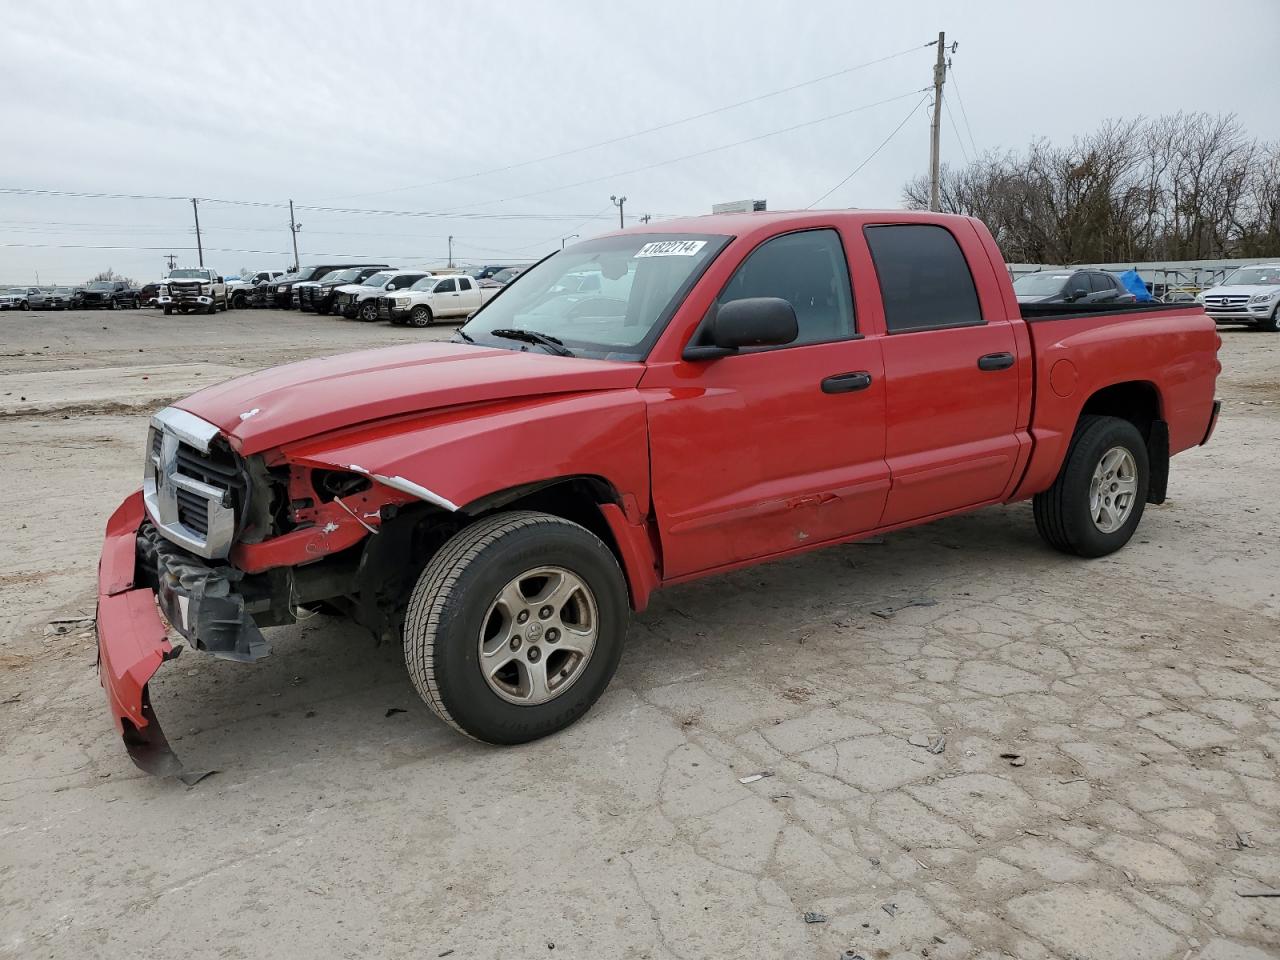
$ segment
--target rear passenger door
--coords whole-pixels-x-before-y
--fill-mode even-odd
[[[1097,272],[1089,273],[1090,295],[1087,302],[1096,303],[1111,302],[1116,300],[1119,294],[1116,284],[1108,274]]]
[[[989,272],[992,268],[976,235],[971,230],[958,236],[941,224],[891,223],[864,228],[882,294],[886,331],[883,348],[887,393],[886,458],[892,479],[882,523],[888,525],[911,521],[1002,498],[1011,481],[1021,442],[1018,435],[1019,368],[1014,330],[995,296],[988,305],[980,302],[969,261]]]
[[[463,276],[458,278],[457,282],[459,290],[458,307],[455,316],[465,316],[479,308],[480,304],[479,290],[472,278]]]

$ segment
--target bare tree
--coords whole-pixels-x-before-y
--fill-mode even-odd
[[[944,167],[940,189],[942,210],[983,218],[1011,261],[1072,263],[1280,255],[1280,144],[1261,144],[1247,135],[1234,115],[1178,114],[1149,119],[1113,120],[1061,147],[1038,139],[1022,153],[986,153],[963,168]],[[904,185],[904,203],[911,208],[928,208],[928,179],[918,178]]]

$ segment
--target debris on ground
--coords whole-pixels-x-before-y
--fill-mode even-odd
[[[818,912],[805,912],[803,915],[804,922],[808,924],[815,924],[826,923],[828,918],[825,914]]]
[[[408,712],[405,708],[391,707],[386,710],[384,717],[388,718],[396,714],[406,713]]]
[[[881,909],[891,917],[895,916],[899,909],[896,903],[888,903],[882,905]]]
[[[185,771],[178,775],[178,779],[182,781],[187,787],[192,787],[208,777],[219,772],[216,768],[197,771]]]
[[[907,740],[910,745],[920,747],[935,755],[943,753],[946,746],[946,738],[944,734],[932,735],[919,733],[911,735]]]
[[[747,784],[759,781],[774,775],[771,771],[763,771],[738,778],[738,782],[742,784]]]
[[[1242,891],[1237,891],[1238,896],[1250,898],[1280,898],[1280,889],[1265,888]]]
[[[1249,834],[1238,831],[1235,834],[1235,844],[1234,849],[1238,850],[1242,850],[1253,846]]]
[[[1020,754],[1009,752],[999,754],[1001,759],[1007,760],[1010,766],[1019,767],[1025,765],[1025,758]]]
[[[913,598],[901,602],[870,610],[871,614],[882,619],[890,619],[899,611],[912,607],[929,607],[937,604],[937,600],[930,598]]]
[[[839,960],[866,960],[863,956],[855,951],[851,950],[845,950],[840,956]]]

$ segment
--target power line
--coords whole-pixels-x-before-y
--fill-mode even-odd
[[[813,119],[739,140],[676,157],[659,161],[634,168],[527,193],[472,204],[446,211],[442,215],[453,215],[458,211],[471,209],[475,207],[534,197],[630,175],[695,158],[808,127],[901,100],[922,91],[914,90],[899,95]]]
[[[11,248],[81,249],[94,250],[114,250],[147,252],[177,250],[188,252],[195,252],[197,247],[111,245],[32,243],[0,242],[0,247]],[[366,258],[374,260],[421,260],[442,259],[443,255],[430,254],[394,255],[340,252],[315,252],[309,255],[313,258]],[[234,248],[222,248],[204,247],[205,251],[213,253],[235,253],[268,256],[292,256],[291,251],[280,251]]]
[[[499,167],[413,185],[332,197],[328,200],[365,197],[425,188],[508,171],[577,154],[667,129],[781,95],[801,88],[849,74],[917,51],[931,45],[926,43],[785,87],[692,115],[605,140],[555,153]]]
[[[969,137],[970,142],[975,157],[980,156],[980,152],[974,139],[965,107],[964,101],[956,80],[953,66],[949,64],[948,68],[961,110],[963,122]]]
[[[943,100],[944,107],[948,120],[965,159],[966,165],[971,162],[968,150],[955,123],[953,115],[949,105],[949,100]]]
[[[897,134],[928,99],[927,92],[913,107],[893,131],[856,167],[843,179],[821,196],[804,208],[809,210],[820,203],[845,184],[871,161]]]

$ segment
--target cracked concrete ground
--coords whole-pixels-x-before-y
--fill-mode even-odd
[[[134,314],[5,316],[0,332],[0,481],[9,494],[0,570],[0,956],[68,958],[172,955],[190,958],[704,958],[971,957],[1253,960],[1280,956],[1280,899],[1240,895],[1280,887],[1280,527],[1275,493],[1280,435],[1280,337],[1224,330],[1223,418],[1213,445],[1176,459],[1168,504],[1150,508],[1131,546],[1092,563],[1057,555],[1038,542],[1026,504],[996,509],[663,592],[634,624],[617,679],[583,723],[526,748],[496,749],[465,741],[432,717],[414,695],[397,653],[324,616],[273,632],[274,657],[252,668],[188,653],[157,675],[152,699],[187,767],[220,771],[191,788],[139,774],[118,743],[94,675],[92,631],[49,621],[92,613],[95,560],[106,514],[138,482],[146,408],[221,371],[450,331],[409,332],[294,314],[242,312],[205,320]]]

